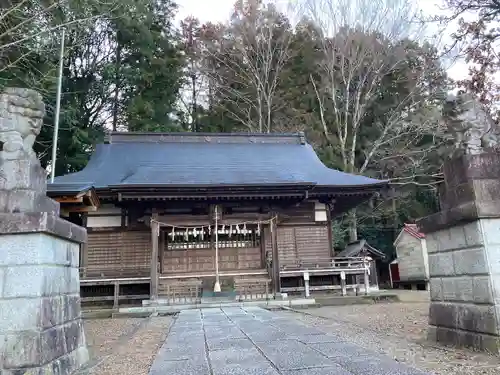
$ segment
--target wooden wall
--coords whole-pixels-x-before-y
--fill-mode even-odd
[[[87,246],[82,257],[82,262],[81,266],[85,268],[86,277],[119,276],[149,276],[150,271],[151,253],[151,231],[124,231],[110,230],[108,231],[89,231]]]
[[[102,277],[149,276],[151,256],[151,231],[144,224],[131,226],[132,222],[124,220],[121,212],[111,207],[106,214],[96,213],[95,217],[114,215],[118,226],[118,214],[121,218],[121,228],[97,228],[89,231],[87,248],[82,257],[82,267],[86,267],[86,274],[82,277]],[[323,219],[325,215],[318,215],[318,205],[313,202],[304,202],[299,205],[279,212],[277,240],[281,266],[306,258],[331,258],[331,236],[328,222]],[[160,242],[161,273],[170,274],[177,272],[210,272],[215,270],[215,258],[214,249],[193,248],[185,250],[166,249],[165,235]],[[229,248],[221,248],[219,269],[226,270],[261,269],[265,266],[265,251],[272,254],[269,224],[264,224],[261,229],[264,235],[264,243],[262,247],[256,243],[253,247]],[[209,220],[207,215],[177,215],[163,216],[160,221],[180,225],[206,225]],[[270,214],[248,213],[235,213],[224,216],[221,223],[228,224],[251,220],[259,221],[268,219]],[[166,235],[169,230],[165,228]]]
[[[330,243],[330,238],[328,232],[330,228],[326,225],[310,225],[308,226],[303,225],[299,226],[278,226],[278,232],[277,241],[280,266],[291,264],[296,264],[300,259],[315,258],[327,259],[332,257]],[[269,229],[265,231],[266,237],[265,246],[266,252],[272,252]]]
[[[163,267],[163,274],[172,274],[180,272],[210,272],[215,271],[215,249],[189,249],[187,250],[164,250]],[[219,250],[219,270],[238,270],[259,269],[263,268],[262,263],[261,249],[259,248],[225,248]]]
[[[314,207],[314,202],[304,202],[299,205],[279,212],[279,221],[281,225],[296,224],[315,224]]]
[[[281,212],[279,214],[277,241],[280,266],[290,264],[294,264],[301,259],[310,258],[316,258],[329,259],[332,255],[330,225],[327,221],[317,221],[318,216],[316,212],[319,207],[313,202],[305,202],[300,205]],[[271,234],[268,227],[265,231],[265,251],[272,254],[271,239]]]

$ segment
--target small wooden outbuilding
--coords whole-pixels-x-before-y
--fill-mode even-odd
[[[419,231],[416,224],[405,224],[395,241],[394,246],[396,250],[396,258],[389,266],[391,285],[394,288],[419,289],[428,289],[429,277],[429,266],[427,249],[425,235]]]

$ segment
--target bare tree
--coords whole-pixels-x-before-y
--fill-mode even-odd
[[[82,27],[87,28],[97,26],[93,23],[98,18],[105,17],[120,5],[118,0],[96,0],[94,6],[87,6],[89,12],[78,12],[78,17],[74,17],[76,7],[81,11],[85,5],[67,0],[36,1],[30,0],[7,0],[0,2],[0,73],[15,69],[38,69],[30,63],[29,57],[34,54],[48,54],[57,50],[60,39],[60,29],[65,28]]]
[[[413,42],[424,33],[417,21],[417,11],[412,0],[306,0],[300,9],[302,15],[317,24],[323,33],[322,59],[318,64],[318,76],[310,77],[320,109],[321,132],[327,145],[338,150],[344,172],[359,174],[371,174],[377,177],[392,179],[396,182],[414,182],[417,175],[424,174],[428,156],[439,142],[423,142],[426,136],[437,137],[442,133],[438,112],[435,107],[440,83],[443,79],[439,62],[431,46]],[[350,225],[349,235],[351,242],[357,239],[356,210],[352,210],[349,217]],[[370,130],[367,136],[367,125]]]
[[[282,103],[277,100],[277,95],[280,76],[283,68],[289,57],[289,47],[291,36],[290,26],[285,16],[279,13],[273,4],[262,4],[262,0],[238,0],[229,25],[214,25],[210,28],[205,28],[205,53],[208,64],[205,73],[209,80],[212,93],[219,98],[225,112],[249,131],[264,132],[273,132],[273,121],[272,114]]]

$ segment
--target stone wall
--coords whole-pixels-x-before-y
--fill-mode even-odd
[[[500,219],[482,219],[474,222],[431,233],[427,237],[431,281],[430,286],[431,296],[429,338],[441,342],[451,343],[460,346],[469,346],[498,353],[500,318]]]
[[[431,297],[429,316],[429,338],[438,342],[460,346],[465,346],[500,354],[500,153],[491,154],[466,155],[447,163],[444,168],[445,182],[441,189],[441,211],[420,220],[419,227],[425,233],[429,260],[430,289]]]
[[[22,374],[31,369],[43,370],[39,373],[66,374],[85,363],[88,359],[85,337],[82,326],[80,306],[78,265],[79,243],[60,238],[48,233],[20,234],[1,235],[0,239],[0,311],[2,318],[0,322],[0,366],[2,374]]]

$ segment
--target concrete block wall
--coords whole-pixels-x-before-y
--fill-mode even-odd
[[[79,290],[79,243],[58,237],[48,233],[36,233],[6,234],[0,236],[0,371],[4,375],[25,373],[48,374],[67,374],[88,361],[88,355],[81,317]]]
[[[427,245],[429,260],[431,304],[429,318],[429,338],[436,341],[460,346],[467,346],[498,353],[500,348],[500,219],[492,218],[478,220],[427,234]]]

